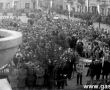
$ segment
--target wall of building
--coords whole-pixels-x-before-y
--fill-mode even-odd
[[[31,0],[19,0],[18,4],[17,7],[18,5],[17,9],[24,9],[26,6],[25,7],[26,3],[29,4],[29,8],[32,8],[33,6]]]
[[[109,12],[110,14],[110,0],[100,0],[100,2],[99,2],[96,0],[88,0],[90,2],[89,3],[89,9],[88,7],[89,11],[89,12],[94,13],[98,13],[97,8],[98,3],[100,6],[100,14],[103,15],[108,15]],[[80,5],[82,4],[78,3],[78,0],[75,0],[75,1],[72,7],[74,7],[76,12],[86,12],[87,10],[87,4],[86,0],[85,1],[85,5]]]
[[[8,6],[6,5],[12,1],[13,0],[0,0],[0,9],[4,9]],[[2,3],[2,7],[1,5]]]
[[[89,0],[87,1],[89,1],[89,12],[94,13],[98,13],[97,10],[97,5],[100,3],[100,11],[102,15],[108,15],[108,12],[110,15],[110,0],[100,0],[100,2],[96,2],[98,1],[96,0]],[[82,5],[77,1],[79,0],[70,0],[74,3],[71,4],[71,9],[76,12],[87,12],[87,5],[86,3],[87,0],[85,0],[84,0],[85,2],[85,3],[86,4]],[[33,9],[33,5],[32,0],[14,0],[16,3],[17,1],[16,5],[16,9],[25,9],[26,7],[26,3],[28,4],[30,9]],[[53,1],[52,9],[53,8],[60,9],[62,8],[63,10],[67,10],[67,5],[66,0],[53,0],[51,1]],[[0,9],[7,9],[12,8],[11,5],[12,7],[13,0],[0,0]],[[35,0],[36,2],[35,9],[36,7],[37,9],[39,4],[40,7],[41,6],[45,7],[50,8],[50,1],[52,0],[41,0]],[[38,5],[37,4],[37,1],[38,1],[38,4]],[[105,3],[105,7],[104,5]]]
[[[0,0],[0,3],[4,4],[3,5],[2,9],[8,9],[12,8],[13,1],[14,1],[14,2],[16,5],[15,4],[16,8],[17,9],[24,9],[26,6],[26,2],[28,4],[30,9],[34,8],[33,7],[33,5],[32,0],[4,0]],[[37,8],[37,1],[39,0],[35,0],[36,2],[35,8]],[[9,5],[8,6],[8,4],[9,4]]]

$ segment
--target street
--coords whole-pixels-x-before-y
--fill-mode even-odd
[[[100,28],[104,28],[105,29],[110,30],[110,26],[109,25],[103,24],[101,22],[100,27]],[[58,13],[59,18],[68,19],[68,17],[64,15],[59,15]],[[94,22],[93,25],[95,28],[99,27],[99,23],[98,22]],[[75,21],[80,20],[82,19],[71,17],[70,19]]]

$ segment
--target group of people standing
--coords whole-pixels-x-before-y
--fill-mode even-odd
[[[110,57],[109,48],[109,44],[107,47],[106,45],[102,47],[97,42],[91,41],[90,42],[87,46],[88,46],[88,49],[85,50],[85,43],[82,39],[85,37],[91,37],[92,35],[96,37],[101,36],[99,35],[93,35],[94,31],[95,33],[97,31],[91,30],[89,31],[87,27],[85,30],[83,30],[84,26],[83,24],[81,25],[74,21],[66,20],[67,19],[62,20],[62,19],[55,20],[50,18],[50,16],[46,18],[48,19],[44,19],[44,17],[40,17],[40,19],[36,20],[36,22],[35,23],[34,18],[32,22],[30,20],[29,23],[31,25],[26,24],[26,26],[22,24],[23,25],[18,25],[18,28],[17,30],[22,32],[23,34],[23,43],[21,47],[20,45],[20,49],[18,52],[19,55],[17,56],[16,54],[16,60],[13,60],[16,66],[17,64],[15,63],[23,63],[18,61],[22,61],[26,62],[31,61],[35,62],[40,61],[42,64],[45,63],[46,67],[44,71],[46,73],[43,75],[44,81],[43,86],[51,90],[52,90],[53,87],[57,87],[58,89],[63,88],[68,85],[67,81],[72,79],[72,75],[77,74],[77,79],[76,84],[78,85],[82,85],[83,83],[83,71],[85,67],[83,63],[79,61],[83,58],[93,59],[90,65],[88,70],[87,75],[91,77],[91,79],[92,81],[95,75],[97,80],[100,79],[101,74],[103,75],[103,79],[106,75],[106,79],[108,76],[110,71],[108,69],[110,63],[109,62],[109,55]],[[35,87],[36,86],[35,83],[38,78],[35,73],[34,69],[31,68],[26,74],[26,79],[25,81],[27,86]],[[59,54],[61,60],[62,61],[57,64],[59,65],[54,64],[55,59],[58,59],[57,61],[60,61],[59,58],[56,58],[59,55],[54,54],[53,56],[54,49],[51,55],[51,41],[54,45],[58,46],[55,48],[63,48],[63,54],[62,52],[58,53],[58,54],[62,53],[61,56]],[[65,43],[67,39],[68,48],[66,48],[62,46],[66,46]],[[17,25],[14,25],[14,29],[17,26]],[[45,54],[46,49],[49,52],[47,52]],[[63,33],[61,37],[60,34],[60,33]],[[11,26],[13,26],[13,23],[11,23]],[[47,45],[47,46],[45,49],[45,45]],[[75,34],[76,36],[72,35]],[[44,66],[42,65],[41,65],[42,67]],[[60,39],[59,37],[60,35]],[[48,61],[48,65],[47,63]]]

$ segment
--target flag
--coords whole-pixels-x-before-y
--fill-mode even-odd
[[[100,15],[100,5],[98,3],[97,8],[97,10]]]

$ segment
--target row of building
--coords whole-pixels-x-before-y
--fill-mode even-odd
[[[0,0],[0,10],[2,10],[6,9],[4,10],[9,9],[15,8],[13,9],[19,9],[30,8],[34,7],[32,5],[34,4],[31,4],[35,1],[33,0]]]
[[[98,9],[100,9],[100,14],[104,15],[108,15],[109,14],[110,16],[110,0],[0,0],[0,10],[13,9],[11,8],[18,9],[37,9],[41,7],[48,8],[48,9],[52,8],[62,10],[67,10],[68,8],[68,4],[70,4],[71,9],[73,12],[77,12],[86,13],[84,12],[98,13]]]
[[[110,0],[69,0],[74,2],[71,3],[71,7],[74,12],[78,12],[85,13],[85,12],[96,13],[96,14],[99,13],[100,13],[100,14],[105,16],[110,15]],[[65,3],[63,6],[65,9],[67,8]]]

